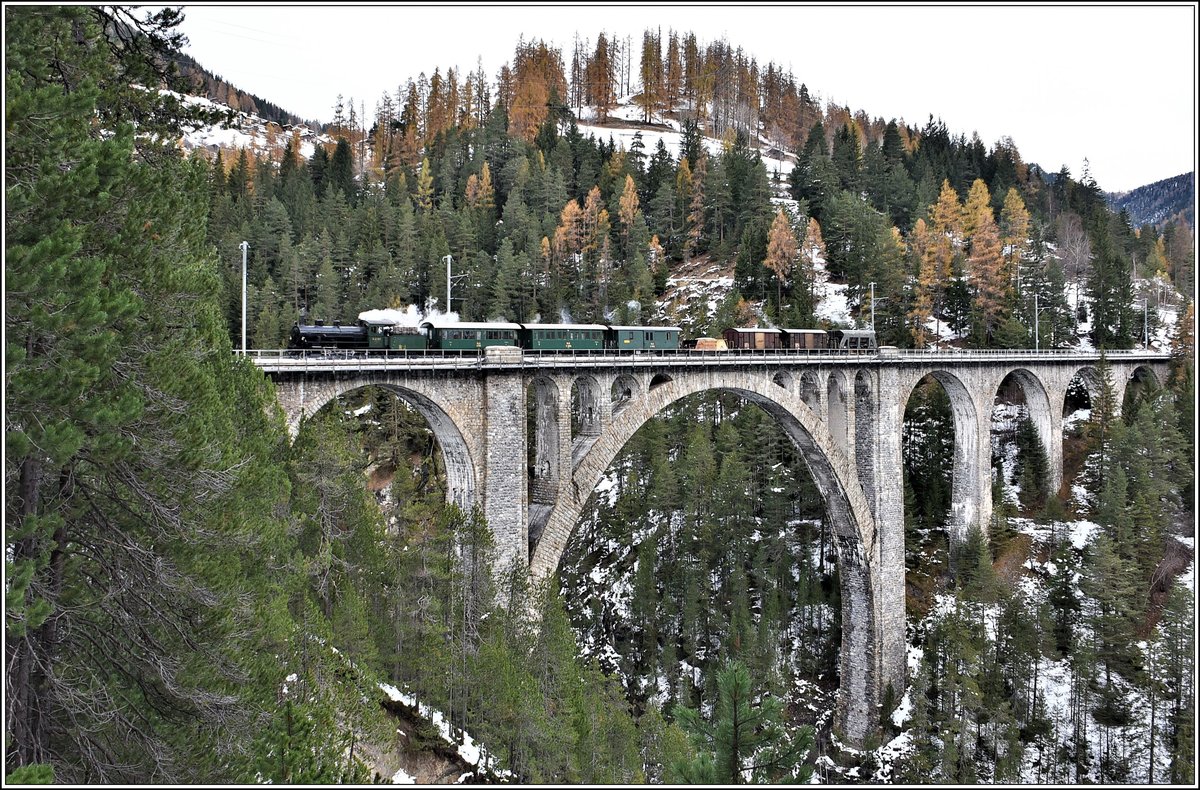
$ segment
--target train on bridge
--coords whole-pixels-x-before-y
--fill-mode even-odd
[[[721,337],[683,341],[680,327],[590,324],[426,321],[415,327],[397,325],[387,321],[360,319],[357,323],[344,325],[338,322],[327,325],[320,321],[310,325],[294,324],[288,346],[292,351],[327,350],[476,352],[491,346],[512,346],[535,352],[618,352],[694,350],[705,351],[874,351],[876,347],[875,333],[870,330],[842,330],[794,329],[755,327],[726,329]]]

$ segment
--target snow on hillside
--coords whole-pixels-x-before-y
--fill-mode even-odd
[[[1055,784],[1073,780],[1067,761],[1060,756],[1070,739],[1073,726],[1072,687],[1075,683],[1069,659],[1042,657],[1037,664],[1038,691],[1056,739],[1040,738],[1026,746],[1020,769],[1020,781],[1024,783]],[[1134,783],[1145,782],[1149,774],[1150,702],[1143,691],[1114,676],[1114,682],[1120,682],[1131,720],[1130,724],[1107,732],[1087,714],[1081,719],[1090,754],[1095,758],[1107,749],[1119,751],[1129,767],[1129,780]],[[1047,555],[1050,544],[1066,539],[1079,557],[1102,530],[1099,525],[1088,521],[1042,523],[1014,517],[1011,522],[1018,532],[1029,537],[1034,543],[1019,586],[1032,608],[1046,601],[1048,582],[1061,571],[1052,560],[1040,561],[1036,557]],[[911,731],[903,730],[898,736],[874,751],[878,768],[872,780],[878,783],[892,783],[894,761],[912,749]],[[909,632],[909,678],[914,675],[921,660],[922,648],[911,643],[913,635],[927,626],[930,619],[938,617],[954,607],[954,596],[942,594],[924,622]],[[1155,751],[1154,777],[1166,777],[1168,757],[1164,724],[1160,709],[1155,728],[1158,745]],[[893,723],[905,728],[913,707],[907,691],[893,716]],[[1194,560],[1174,582],[1195,595]],[[1092,759],[1082,780],[1091,783],[1100,781],[1098,759]],[[1079,590],[1077,573],[1073,581],[1077,597],[1087,609],[1092,601]],[[1194,537],[1175,537],[1180,542],[1194,552]],[[840,773],[829,759],[824,765],[818,761],[818,774],[824,769]],[[995,611],[986,611],[985,622],[995,622]],[[1142,651],[1149,649],[1147,643],[1139,642]]]
[[[679,121],[656,114],[649,125],[644,123],[642,109],[634,104],[632,96],[625,96],[608,114],[608,125],[598,125],[595,107],[584,107],[579,116],[578,129],[585,137],[593,134],[598,141],[606,141],[611,137],[619,150],[630,151],[637,133],[641,135],[647,162],[654,153],[660,140],[674,159],[678,160],[682,138],[682,127]],[[769,178],[786,182],[794,165],[793,161],[782,152],[764,147],[760,152]],[[724,145],[721,140],[704,136],[703,143],[707,152],[712,156],[720,154]]]
[[[186,152],[202,150],[214,157],[218,150],[229,152],[244,148],[254,153],[256,157],[269,156],[277,159],[293,132],[298,132],[300,140],[298,155],[305,160],[311,157],[318,142],[330,142],[328,138],[302,125],[285,128],[254,115],[239,111],[232,127],[206,126],[186,132],[180,142]],[[173,94],[189,105],[224,111],[229,111],[229,107],[199,96]]]

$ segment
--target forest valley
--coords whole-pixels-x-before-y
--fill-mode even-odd
[[[955,136],[933,118],[921,129],[818,102],[789,74],[723,42],[647,31],[637,61],[630,41],[577,42],[570,61],[541,42],[522,42],[497,76],[433,72],[378,100],[373,121],[343,104],[320,132],[262,124],[264,146],[192,148],[184,142],[229,123],[229,114],[169,78],[180,16],[169,8],[144,22],[120,7],[6,7],[5,775],[11,783],[486,781],[549,782],[1194,782],[1194,235],[1182,216],[1137,228],[1109,210],[1094,179],[1024,163],[1014,143]],[[447,504],[443,459],[428,425],[402,401],[379,389],[355,391],[287,435],[270,383],[232,348],[241,328],[241,241],[249,241],[250,346],[280,349],[297,319],[351,320],[367,309],[431,306],[471,319],[674,322],[691,338],[755,323],[830,328],[873,320],[882,343],[910,347],[1125,349],[1151,341],[1173,355],[1169,382],[1133,382],[1119,404],[1105,363],[1095,397],[1081,384],[1067,397],[1064,487],[1046,491],[1046,459],[1015,380],[998,393],[993,416],[994,516],[959,543],[947,535],[955,425],[944,389],[929,378],[908,399],[904,432],[909,688],[888,693],[873,742],[851,749],[831,727],[841,629],[837,562],[816,488],[787,437],[765,412],[730,394],[691,396],[644,426],[611,465],[551,582],[532,589],[524,575],[494,571],[486,522]],[[444,306],[446,255],[464,277]]]

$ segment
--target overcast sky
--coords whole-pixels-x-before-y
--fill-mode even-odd
[[[369,117],[383,92],[393,94],[411,78],[456,66],[463,75],[481,65],[493,81],[500,66],[511,60],[519,38],[544,40],[562,50],[568,65],[576,35],[594,45],[598,33],[632,37],[637,55],[645,28],[694,32],[703,44],[723,37],[765,66],[770,60],[790,71],[814,96],[886,119],[897,118],[921,128],[931,114],[943,120],[952,134],[977,132],[989,148],[1004,135],[1013,138],[1024,159],[1056,172],[1064,164],[1079,178],[1086,157],[1092,175],[1104,191],[1123,191],[1196,169],[1196,6],[1190,4],[1089,6],[741,5],[528,4],[524,5],[185,6],[188,54],[235,85],[304,118],[328,122],[338,95],[365,103]]]

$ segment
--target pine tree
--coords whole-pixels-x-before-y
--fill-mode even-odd
[[[838,176],[841,189],[856,195],[861,188],[862,168],[862,160],[861,139],[857,125],[846,124],[842,126],[834,138],[830,159]]]
[[[357,189],[354,174],[354,167],[353,154],[349,142],[344,138],[339,138],[329,165],[328,175],[330,186],[343,194],[347,203],[353,205],[357,198]]]
[[[1042,442],[1032,421],[1026,416],[1018,422],[1015,440],[1018,452],[1018,478],[1020,482],[1020,497],[1022,506],[1028,510],[1038,510],[1044,506],[1046,497],[1055,493],[1046,490],[1048,473],[1048,462]]]
[[[718,694],[711,721],[706,722],[692,709],[682,708],[677,714],[683,728],[688,731],[699,756],[691,763],[675,762],[669,773],[673,781],[739,784],[746,782],[807,782],[812,768],[800,763],[812,744],[812,728],[804,727],[790,737],[782,725],[782,701],[770,695],[756,699],[747,669],[739,662],[731,662],[718,672]]]
[[[239,758],[228,746],[248,738],[264,683],[259,655],[286,630],[265,575],[284,551],[281,526],[272,513],[287,489],[274,458],[280,438],[267,420],[261,376],[233,356],[215,295],[219,288],[218,266],[205,240],[209,177],[202,162],[182,161],[169,141],[196,119],[174,95],[131,89],[129,84],[175,84],[163,70],[178,45],[178,10],[159,11],[143,20],[120,8],[30,7],[6,10],[6,440],[5,473],[14,494],[6,500],[6,775],[23,766],[50,765],[56,782],[229,782]]]
[[[1112,684],[1112,677],[1114,670],[1130,678],[1136,665],[1136,629],[1134,599],[1136,587],[1129,568],[1119,558],[1117,545],[1107,534],[1101,533],[1089,547],[1080,584],[1083,592],[1093,599],[1095,608],[1089,615],[1088,619],[1094,635],[1096,656],[1102,664],[1106,690],[1110,692],[1101,703],[1108,706],[1105,715],[1110,723],[1117,724],[1129,711],[1119,712],[1124,706]]]
[[[797,301],[796,310],[799,325],[811,325],[814,321],[813,317],[817,304],[816,292],[818,263],[823,265],[827,255],[819,224],[815,219],[810,218],[807,224],[805,236],[798,253],[798,263],[797,272],[794,276],[793,298]]]
[[[1090,480],[1092,493],[1097,496],[1105,487],[1107,472],[1111,465],[1111,435],[1115,425],[1119,418],[1117,412],[1119,405],[1116,401],[1111,367],[1106,356],[1102,353],[1096,366],[1097,390],[1092,404],[1091,417],[1085,427],[1085,432],[1089,445],[1089,450],[1098,454],[1097,474],[1094,480]]]
[[[1167,721],[1167,747],[1169,751],[1170,766],[1168,782],[1189,785],[1194,781],[1195,753],[1195,652],[1194,597],[1186,587],[1176,584],[1170,590],[1164,607],[1161,625],[1162,637],[1162,671],[1169,709]]]
[[[1119,349],[1132,347],[1136,334],[1134,328],[1132,281],[1132,264],[1114,238],[1106,212],[1099,212],[1089,223],[1089,236],[1091,240],[1091,269],[1087,285],[1091,302],[1092,340],[1099,349]],[[1140,331],[1140,322],[1136,322]]]
[[[348,732],[336,739],[330,739],[326,733],[338,729],[331,711],[332,700],[302,690],[310,686],[319,686],[313,677],[303,681],[293,678],[284,684],[284,698],[268,724],[257,736],[251,748],[256,756],[254,770],[245,780],[285,784],[319,784],[362,783],[370,779],[366,766],[346,753],[352,735]],[[292,699],[302,694],[301,699]]]
[[[1054,545],[1051,557],[1055,570],[1047,594],[1047,600],[1052,609],[1053,631],[1055,646],[1061,656],[1069,655],[1075,644],[1075,627],[1081,606],[1075,588],[1073,577],[1079,569],[1069,540],[1059,538]]]

